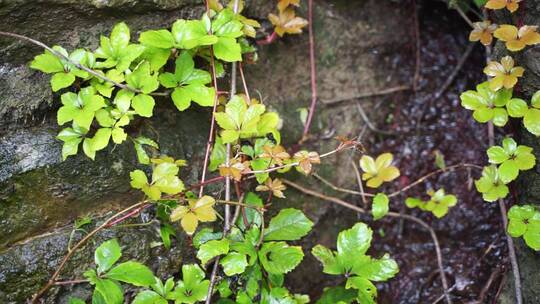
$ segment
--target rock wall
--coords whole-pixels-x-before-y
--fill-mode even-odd
[[[21,41],[0,37],[0,303],[22,303],[47,280],[65,253],[74,220],[82,216],[93,216],[95,226],[113,211],[141,199],[141,194],[129,188],[129,174],[137,165],[133,147],[128,143],[98,154],[94,162],[81,155],[61,161],[61,144],[54,138],[60,127],[56,125],[55,112],[59,105],[59,96],[50,91],[47,76],[28,68],[28,62],[42,50]],[[410,26],[409,13],[392,1],[317,1],[314,23],[317,43],[318,77],[321,100],[346,99],[356,95],[400,84],[405,69],[395,67],[408,67],[404,55],[410,50],[410,33],[404,25]],[[178,18],[199,17],[203,10],[202,1],[187,0],[0,0],[0,30],[22,34],[51,45],[58,44],[68,49],[79,47],[96,48],[100,33],[107,33],[116,22],[123,21],[129,24],[135,37],[138,31],[168,26]],[[245,67],[251,94],[260,94],[266,104],[279,110],[288,123],[284,126],[285,142],[296,142],[300,136],[301,125],[296,108],[308,106],[310,97],[307,35],[288,37],[261,49],[259,64]],[[154,117],[139,124],[136,132],[158,140],[162,153],[189,160],[191,166],[180,174],[187,183],[195,182],[199,177],[206,139],[210,114],[207,109],[193,109],[179,114],[167,99],[159,100]],[[163,277],[176,274],[181,263],[192,258],[189,246],[185,246],[181,232],[170,251],[149,245],[159,239],[158,226],[152,224],[141,228],[119,228],[106,230],[76,254],[62,275],[64,279],[79,278],[83,270],[92,264],[93,249],[102,241],[115,236],[119,237],[127,257],[136,258],[151,266]],[[351,106],[325,107],[321,102],[313,129],[322,139],[313,149],[331,150],[335,142],[327,140],[334,135],[356,136],[363,125]],[[301,272],[293,274],[290,284],[305,292],[321,292],[315,284],[323,282],[324,277],[311,275],[315,262],[312,258]],[[288,203],[303,209],[316,224],[330,211],[328,205],[319,205],[317,201],[290,193]],[[341,155],[328,161],[338,168],[322,169],[321,174],[330,177],[340,172],[335,181],[354,184],[351,170],[338,170],[348,166],[349,155]],[[47,303],[66,303],[68,293],[88,298],[89,290],[83,285],[53,289],[47,296]],[[247,0],[247,15],[262,20],[273,9],[274,1]],[[131,222],[147,222],[154,217],[150,210]],[[222,186],[208,188],[218,196]],[[305,1],[300,13],[305,16]],[[76,232],[75,240],[82,235]]]
[[[498,59],[509,54],[515,59],[516,64],[525,68],[524,76],[520,79],[514,94],[529,101],[533,94],[540,89],[540,47],[534,46],[519,52],[509,53],[501,42],[497,42],[494,51],[494,59]],[[518,261],[520,267],[524,304],[540,303],[540,274],[538,270],[540,266],[540,255],[528,247],[522,239],[515,239]],[[519,199],[518,204],[525,204],[540,205],[540,167],[538,166],[521,174],[515,187]],[[540,25],[540,1],[528,1],[520,4],[519,12],[511,16],[506,13],[497,12],[490,16],[499,24],[505,24]],[[511,132],[519,139],[519,143],[532,147],[536,158],[540,160],[540,140],[525,129],[521,123],[514,123],[507,132]],[[515,303],[513,280],[509,280],[506,289],[501,298],[501,303]]]

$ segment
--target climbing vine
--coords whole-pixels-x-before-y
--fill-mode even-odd
[[[260,100],[251,97],[246,85],[242,94],[235,93],[237,64],[247,57],[256,58],[257,44],[266,45],[287,34],[300,34],[308,22],[295,14],[300,0],[278,0],[276,10],[268,15],[275,31],[264,40],[254,41],[259,22],[242,15],[244,1],[232,0],[225,5],[216,0],[206,2],[208,10],[199,19],[177,20],[168,28],[141,32],[136,43],[127,24],[117,23],[108,36],[102,35],[97,50],[77,49],[70,52],[60,46],[45,47],[45,52],[35,57],[29,67],[51,75],[50,84],[53,92],[58,92],[62,106],[57,110],[57,122],[62,128],[56,137],[63,142],[62,155],[63,160],[82,152],[92,160],[106,148],[128,142],[133,145],[141,168],[130,172],[130,185],[144,194],[144,200],[115,215],[73,247],[49,282],[31,300],[36,303],[54,283],[66,262],[77,248],[100,229],[104,229],[150,206],[156,207],[163,247],[169,248],[175,233],[174,225],[181,227],[195,249],[198,263],[183,264],[180,277],[158,279],[147,266],[135,261],[118,262],[122,256],[120,243],[115,239],[102,243],[95,251],[95,268],[83,272],[84,279],[72,282],[93,285],[92,303],[119,304],[125,302],[124,287],[130,285],[138,289],[132,304],[195,303],[214,299],[219,303],[309,303],[309,297],[290,290],[285,286],[285,276],[302,262],[306,251],[297,243],[312,230],[314,224],[302,211],[291,208],[281,209],[269,220],[265,212],[278,199],[285,199],[287,186],[335,203],[360,213],[370,212],[374,221],[385,217],[402,218],[415,222],[428,230],[434,242],[446,300],[451,303],[437,238],[430,226],[414,216],[389,211],[390,199],[436,174],[474,165],[462,164],[447,167],[442,156],[437,157],[438,170],[392,193],[369,193],[363,191],[363,182],[369,189],[375,189],[401,176],[390,152],[374,157],[366,154],[362,145],[354,140],[340,138],[336,147],[325,153],[282,146],[280,130],[283,122],[278,113],[270,109]],[[328,286],[317,303],[376,303],[377,289],[373,282],[382,282],[393,278],[399,271],[398,263],[387,254],[377,258],[367,254],[374,232],[362,222],[337,234],[336,251],[318,244],[309,251],[322,265],[322,273],[344,277],[345,286]],[[198,185],[185,185],[178,175],[183,168],[191,166],[189,161],[162,154],[157,141],[139,134],[129,127],[133,122],[153,116],[157,98],[170,100],[179,112],[198,107],[212,108],[211,131],[201,181]],[[509,54],[498,61],[490,61],[483,71],[490,79],[461,94],[461,105],[471,111],[476,121],[502,127],[512,118],[520,119],[527,130],[540,136],[540,91],[533,95],[530,102],[513,96],[513,90],[525,72]],[[347,191],[361,196],[367,210],[338,199],[314,192],[285,179],[285,174],[293,168],[306,176],[311,175],[325,158],[347,149],[354,149],[364,154],[357,162],[363,173],[357,172],[361,192]],[[489,161],[475,185],[485,201],[492,202],[506,197],[509,192],[508,184],[516,179],[521,171],[532,169],[537,164],[532,149],[508,137],[487,150]],[[497,38],[513,53],[540,42],[536,26],[497,25],[486,19],[473,24],[469,39],[489,46]],[[531,205],[515,205],[508,212],[508,233],[514,237],[522,237],[533,250],[540,250],[540,212]],[[441,188],[427,191],[428,199],[407,197],[404,205],[432,213],[437,218],[444,217],[459,199]],[[519,9],[518,1],[474,1],[487,9],[507,9],[510,13]],[[226,196],[223,200],[204,192],[205,184],[226,181]],[[217,79],[230,76],[231,88],[229,92],[219,91]],[[206,180],[206,169],[218,173],[216,178]],[[305,131],[309,129],[308,113],[304,112]],[[70,304],[86,303],[82,299],[70,298]],[[231,185],[236,189],[236,199],[231,199]],[[9,34],[35,43],[31,38]],[[190,190],[200,188],[199,195]],[[221,226],[209,223],[222,222]]]

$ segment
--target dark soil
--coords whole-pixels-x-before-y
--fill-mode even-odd
[[[376,110],[371,113],[385,112],[384,123],[378,124],[379,129],[398,133],[396,137],[370,131],[362,137],[363,142],[371,156],[386,152],[393,152],[402,174],[398,182],[401,188],[436,169],[434,152],[437,150],[444,155],[447,166],[461,163],[482,164],[488,163],[485,153],[487,146],[487,125],[474,122],[470,112],[460,106],[459,94],[483,81],[484,49],[478,44],[474,49],[448,89],[436,100],[434,96],[455,68],[469,43],[467,38],[470,29],[457,13],[438,1],[421,1],[418,6],[421,51],[420,58],[420,79],[417,92],[396,94],[373,99]],[[436,176],[391,201],[391,209],[414,215],[422,219],[434,228],[441,244],[444,268],[451,287],[455,285],[451,293],[454,303],[491,303],[495,301],[505,273],[510,274],[511,270],[507,262],[506,246],[500,211],[497,203],[485,203],[475,188],[473,180],[479,178],[480,170],[472,169],[444,173]],[[386,283],[378,284],[379,294],[379,303],[432,303],[443,295],[434,247],[429,234],[423,228],[406,221],[401,223],[393,219],[386,219],[373,223],[367,216],[360,219],[367,221],[375,232],[372,253],[375,257],[387,252],[398,261],[400,272],[395,278]],[[404,202],[406,197],[426,197],[427,189],[441,189],[458,196],[458,204],[443,218],[437,219],[430,213],[406,208]],[[415,67],[415,44],[399,60],[408,61],[397,65],[412,70],[402,83],[411,83]],[[319,285],[308,291],[315,299],[322,291]],[[336,217],[352,217],[346,212],[332,215]],[[396,188],[395,184],[382,189],[388,193]],[[332,279],[329,275],[325,286],[329,286]],[[348,200],[358,202],[358,198],[352,197]],[[412,25],[411,36],[416,31]]]

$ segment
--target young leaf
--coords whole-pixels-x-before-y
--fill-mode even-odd
[[[188,199],[189,206],[180,206],[173,210],[170,217],[171,221],[176,221],[181,220],[181,225],[182,227],[188,235],[192,235],[195,231],[198,225],[198,221],[205,222],[211,222],[216,220],[216,213],[213,207],[215,203],[215,199],[209,196],[204,196],[197,200],[195,199]]]
[[[387,196],[383,193],[378,193],[373,199],[372,209],[372,213],[374,220],[377,220],[383,217],[388,213],[389,209],[389,200]]]
[[[96,249],[95,254],[95,262],[98,267],[98,273],[103,273],[110,269],[115,262],[121,257],[121,248],[116,239],[112,239],[103,243]]]
[[[397,167],[391,165],[393,160],[393,155],[390,153],[384,153],[379,155],[375,161],[371,156],[365,155],[360,159],[360,166],[364,172],[362,176],[362,180],[367,180],[367,186],[373,188],[377,188],[384,182],[388,182],[393,180],[398,177],[400,173]]]

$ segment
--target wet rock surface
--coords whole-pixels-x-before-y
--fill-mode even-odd
[[[480,70],[466,65],[449,90],[427,108],[417,131],[415,124],[428,96],[443,84],[466,46],[467,28],[456,14],[448,12],[443,5],[429,4],[420,6],[422,58],[420,92],[417,97],[409,91],[383,96],[359,99],[371,122],[381,129],[396,132],[399,136],[389,136],[370,130],[358,111],[355,97],[392,87],[411,84],[415,66],[414,25],[411,6],[398,1],[316,1],[314,18],[320,102],[313,126],[313,138],[308,143],[311,149],[326,152],[336,147],[334,136],[361,137],[369,153],[393,152],[402,171],[401,186],[434,169],[432,151],[438,149],[447,156],[447,163],[485,162],[484,146],[476,145],[473,139],[485,135],[467,112],[459,107],[458,93],[481,79]],[[141,199],[141,194],[129,188],[129,172],[138,166],[132,146],[129,142],[98,154],[95,163],[81,155],[60,162],[60,144],[54,137],[60,128],[55,123],[55,112],[59,105],[59,97],[49,91],[48,77],[27,68],[26,64],[41,50],[22,42],[0,37],[0,233],[0,303],[22,303],[45,282],[65,253],[74,219],[90,214],[98,224],[113,210],[118,210]],[[442,294],[433,247],[428,234],[417,226],[386,219],[376,223],[325,202],[287,190],[287,205],[302,209],[316,225],[313,232],[303,241],[306,259],[286,280],[294,292],[309,293],[315,300],[325,287],[340,283],[338,278],[321,274],[319,264],[308,252],[317,242],[333,248],[337,232],[360,220],[368,222],[376,232],[372,255],[388,252],[398,261],[401,271],[396,279],[379,285],[380,303],[430,303]],[[176,18],[198,17],[203,10],[202,1],[172,0],[84,0],[55,0],[43,1],[7,0],[0,3],[0,31],[12,31],[32,37],[51,45],[58,44],[70,49],[81,47],[96,48],[100,33],[108,33],[115,22],[124,21],[130,25],[134,38],[138,31],[170,25]],[[453,295],[460,301],[476,300],[493,267],[503,264],[504,247],[497,206],[486,207],[477,194],[464,183],[478,173],[465,171],[441,175],[426,186],[444,185],[448,192],[456,193],[461,201],[443,221],[417,211],[411,212],[432,224],[440,236],[450,283],[460,287]],[[294,145],[301,136],[302,126],[296,109],[308,106],[310,99],[308,38],[303,35],[287,37],[260,49],[258,64],[244,66],[251,95],[258,96],[270,107],[278,110],[286,122],[282,132],[286,144]],[[157,139],[164,154],[188,160],[191,166],[180,174],[187,185],[198,181],[208,132],[209,110],[197,108],[179,114],[167,99],[158,100],[153,119],[138,121],[131,132]],[[62,275],[62,279],[80,278],[83,270],[92,266],[93,249],[103,240],[117,236],[125,251],[125,259],[134,258],[152,267],[162,278],[178,274],[181,263],[192,261],[192,252],[180,232],[171,251],[149,245],[159,240],[157,224],[140,227],[122,227],[106,230],[75,255]],[[349,162],[361,156],[357,151],[343,153],[327,159],[318,170],[319,174],[341,186],[356,188],[355,176]],[[88,285],[56,288],[48,294],[47,303],[66,303],[70,294],[86,298],[90,295]],[[273,8],[270,1],[247,1],[247,15],[262,21]],[[293,175],[293,179],[326,193],[342,196],[312,179]],[[147,222],[154,217],[150,209],[132,222]],[[399,211],[403,208],[404,196],[392,201],[392,208]],[[213,185],[207,190],[218,197],[222,194],[222,185]],[[476,50],[469,62],[483,62],[482,54]],[[426,190],[421,187],[408,194],[419,196]],[[358,197],[343,197],[360,205]],[[299,14],[306,16],[305,2]],[[324,104],[336,100],[344,100],[338,104]],[[224,82],[219,87],[224,90],[229,86]]]

